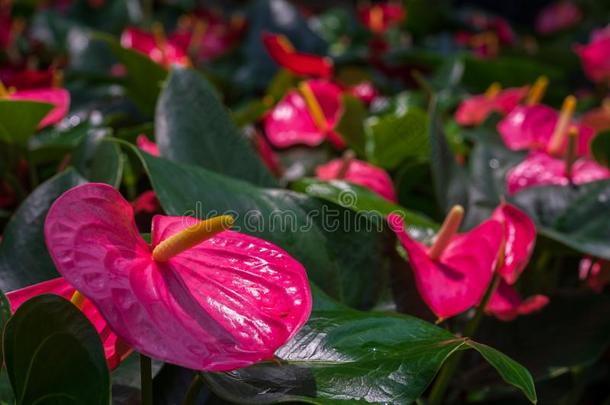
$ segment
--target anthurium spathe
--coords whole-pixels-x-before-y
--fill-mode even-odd
[[[583,69],[588,78],[595,82],[605,83],[610,85],[610,26],[593,31],[589,44],[575,46],[575,51],[580,58]]]
[[[189,217],[154,216],[150,245],[141,238],[134,222],[133,209],[120,193],[108,185],[91,183],[68,190],[51,206],[45,222],[44,233],[49,252],[59,272],[81,293],[94,303],[116,334],[136,350],[154,358],[193,369],[215,371],[236,369],[272,357],[275,350],[293,336],[308,318],[311,308],[311,295],[304,267],[280,248],[258,238],[226,230],[233,222],[229,215],[202,221]]]
[[[20,90],[12,88],[6,88],[0,81],[0,99],[15,100],[23,100],[40,102],[52,104],[54,107],[42,120],[37,127],[40,129],[58,123],[68,114],[70,103],[70,94],[66,89],[60,88],[47,88]]]
[[[297,75],[325,78],[330,78],[333,73],[333,63],[329,58],[305,53],[298,52],[294,47],[287,37],[277,34],[263,33],[263,42],[267,50],[274,61],[284,68]]]
[[[333,160],[316,168],[316,176],[322,180],[344,180],[367,188],[373,191],[389,201],[396,202],[397,200],[392,180],[388,174],[382,169],[378,167],[361,160],[355,159],[354,154],[349,151],[347,151],[342,158]]]
[[[493,111],[502,114],[506,114],[513,110],[528,93],[528,87],[508,88],[503,91],[498,83],[493,83],[484,94],[475,95],[463,101],[458,107],[455,114],[456,122],[461,125],[468,126],[480,125]]]
[[[492,314],[497,318],[504,321],[510,321],[521,315],[527,315],[538,311],[545,307],[549,302],[549,298],[543,295],[534,295],[524,300],[522,300],[517,291],[509,284],[502,280],[492,296],[486,308],[486,312]]]
[[[375,34],[382,34],[392,27],[399,24],[405,20],[406,16],[406,12],[403,6],[399,3],[379,3],[362,5],[358,10],[358,15],[360,22]]]
[[[610,171],[592,160],[584,157],[578,158],[572,163],[570,173],[568,173],[568,166],[565,159],[560,158],[556,158],[546,153],[534,151],[530,153],[525,160],[509,170],[507,174],[507,185],[508,193],[512,194],[529,187],[547,185],[559,185],[566,186],[570,184],[583,184],[603,179],[610,178]]]
[[[141,134],[137,137],[136,141],[138,148],[154,156],[160,156],[160,152],[157,144],[149,139],[145,134]]]
[[[264,118],[264,127],[267,137],[272,145],[278,148],[285,148],[300,144],[311,146],[316,146],[328,139],[336,148],[342,148],[346,145],[341,137],[334,129],[342,113],[341,94],[341,88],[333,83],[325,80],[317,79],[302,82],[297,89],[289,90],[285,95]]]
[[[132,49],[145,55],[158,64],[168,68],[174,65],[188,67],[191,63],[186,50],[182,48],[179,44],[166,37],[163,28],[160,24],[154,24],[152,32],[144,31],[134,27],[130,27],[123,31],[120,39],[121,45],[125,48]]]
[[[76,289],[64,279],[60,277],[6,293],[6,295],[13,313],[26,301],[36,296],[43,294],[53,294],[61,296],[73,302],[78,307],[94,326],[100,336],[103,344],[108,365],[111,370],[117,367],[133,350],[114,334],[105,320],[97,309],[90,301],[79,294],[75,294]]]
[[[485,221],[469,232],[458,234],[457,231],[463,217],[463,207],[456,206],[451,210],[431,247],[426,246],[412,239],[405,230],[403,221],[398,215],[392,214],[387,219],[408,255],[419,293],[424,301],[436,316],[443,319],[457,315],[478,304],[488,288],[493,276],[503,239],[503,227],[501,223],[493,219]]]
[[[552,34],[572,27],[579,23],[582,18],[582,12],[578,6],[573,2],[568,0],[561,0],[550,4],[541,10],[538,15],[535,22],[535,28],[538,33],[546,35]]]

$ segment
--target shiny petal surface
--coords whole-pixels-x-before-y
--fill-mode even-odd
[[[570,179],[566,176],[565,169],[565,160],[561,159],[557,159],[543,152],[531,152],[525,160],[508,171],[507,176],[507,185],[508,193],[512,194],[529,187],[547,185],[566,185],[570,184]],[[610,177],[610,171],[592,160],[585,158],[579,158],[573,165],[571,181],[575,184],[583,184]]]
[[[332,61],[328,58],[305,53],[301,53],[294,50],[287,49],[282,43],[281,36],[264,32],[263,37],[263,42],[272,59],[281,66],[298,75],[328,78],[332,76],[333,72],[333,66]]]
[[[50,209],[45,225],[45,236],[50,253],[60,273],[95,304],[116,333],[136,350],[152,357],[188,368],[213,371],[228,370],[246,366],[271,357],[276,349],[287,341],[308,318],[311,307],[311,298],[305,271],[301,265],[276,246],[257,238],[230,231],[223,232],[163,263],[153,261],[150,247],[142,240],[135,227],[132,208],[115,189],[107,185],[90,183],[72,189],[62,195]],[[152,245],[197,222],[193,217],[158,217],[153,220]]]
[[[165,40],[162,44],[158,43],[153,34],[136,28],[131,27],[124,30],[121,36],[121,45],[125,48],[132,49],[145,55],[155,62],[165,67],[169,67],[173,65],[184,66],[190,66],[190,62],[186,50],[182,48],[177,44],[169,40]]]
[[[504,225],[504,260],[503,264],[498,270],[505,282],[511,285],[515,283],[528,262],[534,249],[536,238],[536,229],[534,223],[525,213],[514,206],[503,202],[494,212],[491,217]]]
[[[549,301],[549,297],[542,295],[536,295],[529,297],[525,300],[522,300],[515,288],[502,281],[492,296],[487,306],[486,311],[502,321],[510,321],[521,315],[525,315],[539,311],[547,305]]]
[[[518,88],[510,88],[500,91],[495,97],[489,97],[483,94],[473,96],[463,101],[458,107],[455,114],[456,122],[461,125],[468,126],[479,125],[494,111],[499,113],[506,114],[510,112],[514,109],[527,93],[529,87],[520,87]]]
[[[47,126],[55,124],[61,121],[68,113],[70,105],[70,95],[68,91],[60,88],[50,88],[46,89],[38,89],[17,91],[10,96],[10,99],[17,100],[26,100],[50,103],[55,107],[47,114],[39,124],[38,129],[43,128]]]
[[[456,235],[438,260],[434,261],[429,258],[426,247],[413,239],[406,233],[402,221],[391,215],[388,219],[407,253],[414,273],[418,290],[422,298],[428,306],[439,318],[443,319],[451,317],[461,313],[478,304],[483,296],[492,278],[496,261],[503,237],[503,226],[495,220],[487,220],[470,232]]]
[[[143,134],[142,134],[137,137],[137,144],[138,148],[154,156],[160,156],[160,152],[158,146],[155,142],[149,140],[147,136]]]
[[[103,344],[106,358],[110,369],[116,368],[120,363],[124,359],[132,352],[132,349],[118,338],[112,331],[98,310],[86,297],[80,309],[91,322],[99,334]],[[10,304],[13,313],[26,301],[36,296],[43,294],[53,294],[58,295],[70,300],[75,290],[66,280],[61,277],[6,293],[6,296]]]
[[[389,175],[382,169],[366,162],[354,159],[350,162],[347,170],[341,179],[368,188],[388,200],[393,202],[397,201],[393,183]],[[341,159],[336,159],[316,168],[316,176],[322,180],[332,180],[337,179],[345,162]]]

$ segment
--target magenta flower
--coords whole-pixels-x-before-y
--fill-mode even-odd
[[[149,140],[149,138],[144,134],[139,134],[136,140],[137,147],[143,151],[151,155],[156,156],[160,156],[160,152],[158,146],[155,142]]]
[[[358,10],[358,17],[361,23],[365,26],[372,32],[376,34],[383,34],[391,27],[399,24],[405,20],[406,16],[406,12],[403,6],[399,3],[387,2],[389,3],[378,3],[360,6]]]
[[[50,209],[45,222],[45,239],[51,256],[60,274],[95,305],[116,334],[136,350],[154,358],[196,370],[220,371],[241,368],[272,357],[276,349],[290,339],[306,321],[311,309],[311,294],[303,266],[277,246],[258,238],[225,229],[233,224],[231,216],[222,216],[203,221],[190,217],[154,216],[150,245],[143,240],[136,229],[132,208],[114,188],[104,184],[89,183],[71,189],[58,198]]]
[[[42,119],[38,126],[39,129],[58,123],[66,116],[69,110],[70,100],[70,95],[67,90],[60,88],[49,88],[47,89],[38,89],[15,91],[8,90],[5,94],[5,97],[10,100],[23,100],[40,102],[53,104],[54,108]],[[0,98],[2,98],[2,90],[0,90]]]
[[[253,142],[256,149],[260,157],[265,165],[272,173],[278,177],[282,175],[283,170],[279,161],[275,153],[263,135],[258,131],[256,131],[253,138]]]
[[[43,70],[17,69],[13,67],[2,67],[0,70],[0,81],[8,88],[14,87],[17,90],[45,88],[53,87],[57,77],[56,72],[52,70]]]
[[[267,50],[274,61],[284,68],[297,75],[318,77],[323,78],[329,78],[332,76],[334,67],[332,62],[329,58],[310,54],[297,52],[286,36],[268,33],[263,33],[263,42]]]
[[[507,174],[507,188],[509,194],[513,194],[524,189],[535,186],[550,185],[558,185],[565,186],[572,183],[577,185],[592,182],[598,180],[610,178],[610,170],[585,157],[579,158],[574,161],[571,168],[571,175],[567,171],[566,159],[559,159],[543,152],[531,152],[525,160],[509,170]]]
[[[575,45],[575,51],[580,58],[583,69],[588,78],[595,82],[602,82],[610,85],[610,25],[602,29],[594,30],[589,43],[585,45]]]
[[[53,294],[61,296],[71,301],[78,307],[94,326],[101,338],[109,368],[114,370],[133,350],[114,334],[96,307],[87,299],[75,293],[77,291],[65,280],[62,277],[43,282],[17,290],[6,293],[12,312],[15,312],[23,303],[36,296],[44,294]]]
[[[354,159],[353,154],[346,153],[343,159],[335,159],[316,168],[316,175],[319,179],[328,181],[337,179],[342,180],[362,186],[371,190],[386,199],[392,202],[396,202],[397,200],[392,180],[388,174],[381,168],[360,160]]]
[[[368,105],[376,98],[379,96],[379,91],[375,87],[372,82],[368,81],[363,81],[353,86],[347,88],[345,91],[363,102]]]
[[[503,239],[503,227],[501,223],[493,219],[485,221],[469,232],[461,234],[456,233],[463,216],[463,208],[455,206],[447,217],[432,246],[428,247],[412,239],[405,230],[403,220],[397,215],[393,214],[388,217],[388,221],[408,254],[410,264],[413,270],[418,291],[426,304],[439,319],[445,319],[459,314],[478,304],[481,300],[491,282]]]
[[[497,83],[493,83],[485,94],[475,95],[463,101],[458,107],[455,114],[456,122],[461,125],[466,126],[480,125],[493,111],[502,114],[506,114],[513,110],[528,93],[528,87],[510,88],[502,91]]]
[[[161,25],[156,25],[151,33],[132,27],[125,29],[120,37],[121,45],[125,48],[132,49],[145,55],[158,64],[166,68],[176,65],[186,67],[190,66],[191,63],[186,50],[176,43],[166,38]]]
[[[586,280],[587,286],[597,293],[601,293],[606,285],[610,284],[610,262],[603,260],[596,260],[590,257],[586,257],[581,260],[579,266],[579,280]]]
[[[536,31],[541,34],[546,35],[552,34],[572,27],[579,23],[582,18],[582,12],[576,4],[570,1],[561,0],[547,6],[540,11],[536,19],[535,26]]]
[[[505,281],[501,281],[491,298],[486,308],[486,312],[492,314],[497,318],[504,321],[510,321],[521,315],[527,315],[539,311],[549,303],[549,297],[542,295],[536,295],[529,297],[525,300],[522,300],[517,291]]]
[[[160,212],[161,207],[155,192],[151,190],[147,190],[140,194],[131,204],[133,208],[135,216],[142,213],[147,214],[152,214]]]
[[[333,130],[342,113],[341,96],[341,88],[331,82],[324,80],[310,80],[301,83],[297,89],[289,90],[285,95],[264,118],[264,127],[267,137],[273,146],[280,148],[285,148],[299,144],[310,146],[316,146],[328,139],[336,148],[342,148],[346,145],[341,136]]]

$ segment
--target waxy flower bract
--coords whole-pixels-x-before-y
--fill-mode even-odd
[[[303,266],[277,246],[255,237],[231,231],[220,231],[218,218],[202,221],[189,217],[154,216],[150,246],[137,232],[131,205],[113,188],[105,184],[90,183],[68,190],[51,206],[45,222],[45,237],[48,249],[60,274],[81,293],[94,303],[116,334],[136,350],[151,357],[192,369],[213,371],[232,370],[271,358],[276,349],[290,339],[307,320],[311,309],[311,293]],[[214,235],[201,242],[192,238],[200,236],[201,232]]]

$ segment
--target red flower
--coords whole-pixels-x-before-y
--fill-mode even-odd
[[[538,33],[546,35],[555,33],[575,26],[582,18],[582,13],[579,7],[574,3],[570,1],[561,0],[557,2],[550,4],[540,11],[536,19],[535,28]]]
[[[37,127],[40,129],[58,123],[66,116],[69,110],[70,100],[70,94],[66,89],[58,88],[52,88],[25,90],[17,90],[13,88],[6,89],[0,81],[0,99],[5,98],[9,100],[22,100],[33,101],[52,104],[54,107],[42,120]]]
[[[483,94],[473,96],[463,101],[459,106],[455,114],[455,118],[458,124],[466,126],[475,125],[479,125],[493,112],[497,112],[502,114],[506,114],[513,110],[528,93],[528,87],[511,88],[504,90],[500,90],[499,84],[495,83]]]
[[[610,283],[610,262],[603,260],[595,260],[586,256],[580,261],[579,268],[579,279],[586,280],[588,286],[594,291],[598,293],[601,293],[606,285]]]
[[[145,55],[155,62],[167,68],[173,65],[183,66],[187,67],[191,65],[186,50],[176,43],[166,38],[161,25],[156,25],[153,34],[133,27],[128,28],[121,34],[121,45],[126,48],[135,50]]]
[[[595,82],[602,82],[610,85],[610,25],[605,28],[593,31],[590,42],[585,45],[575,45],[575,51],[581,60],[584,71],[588,78]]]
[[[333,73],[333,62],[328,58],[305,53],[301,53],[296,51],[291,43],[285,36],[275,34],[263,33],[263,42],[270,55],[276,63],[297,75],[318,77],[325,78],[330,78]]]
[[[540,310],[548,304],[549,298],[543,295],[536,295],[529,297],[525,300],[522,299],[514,288],[502,280],[491,298],[486,308],[486,312],[490,313],[499,319],[505,321],[510,321],[521,315],[526,315]]]
[[[392,27],[399,24],[405,20],[406,16],[406,12],[402,5],[398,3],[384,3],[382,4],[376,3],[374,4],[365,5],[358,8],[358,17],[361,23],[371,31],[376,34],[382,34]]]
[[[137,140],[136,140],[138,148],[147,153],[154,156],[160,156],[160,152],[158,146],[155,142],[150,141],[148,137],[144,134],[140,134],[139,136],[138,134]]]

